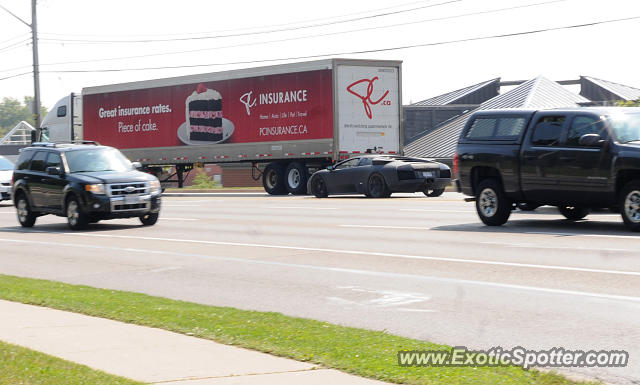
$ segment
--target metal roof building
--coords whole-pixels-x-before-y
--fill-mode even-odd
[[[542,76],[523,82],[510,82],[498,83],[502,85],[520,84],[506,93],[495,96],[483,102],[479,105],[437,126],[413,135],[416,139],[405,145],[404,153],[409,156],[413,156],[435,158],[447,161],[453,157],[459,136],[469,116],[476,110],[518,108],[540,109],[592,105],[612,104],[617,100],[634,100],[640,98],[640,89],[622,85],[590,77],[582,76],[580,80],[559,82],[552,81]],[[581,85],[580,95],[565,88],[562,84],[569,85]],[[446,94],[428,100],[446,100]]]

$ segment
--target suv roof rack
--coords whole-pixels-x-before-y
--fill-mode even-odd
[[[31,146],[38,147],[58,147],[58,145],[79,144],[91,144],[97,146],[101,145],[96,141],[80,140],[75,140],[73,141],[68,141],[46,142],[35,142],[31,144]]]

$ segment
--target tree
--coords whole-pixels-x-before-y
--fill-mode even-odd
[[[16,126],[19,122],[24,120],[34,126],[35,122],[33,115],[30,110],[30,104],[32,103],[33,97],[25,96],[22,104],[18,99],[7,97],[3,98],[0,104],[0,137]],[[41,116],[44,117],[48,111],[45,107],[41,107]]]
[[[629,107],[640,107],[640,98],[634,101],[618,101],[616,102],[616,106]]]

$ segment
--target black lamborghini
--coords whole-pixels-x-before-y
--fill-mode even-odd
[[[316,172],[308,180],[308,191],[320,199],[331,194],[352,194],[357,193],[364,194],[368,197],[381,198],[388,197],[394,192],[422,192],[428,196],[440,196],[451,182],[451,171],[447,165],[428,159],[386,155],[367,155],[348,159]]]

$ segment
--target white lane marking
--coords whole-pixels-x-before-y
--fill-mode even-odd
[[[430,230],[433,228],[431,227],[422,227],[400,226],[394,226],[372,225],[339,225],[339,227],[354,228],[371,228],[392,229],[400,229],[421,230]]]
[[[551,270],[570,271],[636,276],[640,276],[640,272],[576,267],[522,263],[456,258],[422,256],[366,251],[333,249],[291,246],[233,242],[210,241],[187,239],[181,239],[154,237],[115,235],[111,234],[77,233],[47,232],[53,234],[61,234],[73,236],[99,237],[104,238],[133,239],[142,240],[215,245],[246,247],[289,250],[312,251],[343,254],[376,256],[394,258],[423,260],[487,265],[516,267],[523,268],[531,268]],[[0,231],[9,232],[19,232],[28,233],[32,231],[4,229],[0,229]],[[39,233],[43,233],[47,231],[36,231]]]
[[[519,243],[495,242],[481,242],[482,244],[502,246],[508,247],[519,248],[544,249],[580,250],[603,251],[633,252],[637,252],[637,250],[633,249],[607,248],[582,247],[574,246],[549,246],[533,244]]]
[[[439,312],[437,310],[425,309],[421,309],[403,308],[398,308],[396,309],[392,309],[395,311],[414,312],[431,313]]]
[[[161,206],[166,207],[202,207],[201,205],[189,204],[164,204]]]
[[[388,278],[405,280],[411,279],[460,285],[467,285],[508,289],[518,291],[529,291],[550,294],[568,295],[620,301],[640,302],[640,297],[607,294],[556,289],[482,281],[474,281],[461,279],[388,272],[321,266],[269,261],[207,255],[154,250],[145,249],[123,248],[108,246],[102,246],[82,244],[39,241],[0,238],[3,241],[12,243],[29,244],[37,244],[55,246],[64,246],[74,248],[82,247],[92,249],[112,250],[121,251],[190,257],[195,257],[220,261],[237,262],[249,264],[265,265],[343,273]],[[70,233],[57,233],[61,235]]]
[[[622,239],[640,239],[640,236],[636,235],[617,235],[595,234],[569,233],[556,232],[524,232],[527,234],[547,235],[560,236],[569,236],[592,237],[613,238]]]
[[[172,200],[172,202],[194,203],[202,203],[219,202],[223,202],[227,201],[223,199],[219,199],[201,200],[181,199],[174,199],[176,200]]]
[[[339,210],[339,208],[327,207],[315,207],[295,206],[262,206],[262,208],[279,209],[291,209],[312,210]]]
[[[147,270],[144,272],[142,273],[158,273],[162,272],[178,270],[182,269],[182,267],[180,266],[171,266],[167,267],[162,267],[154,269]]]
[[[400,209],[400,211],[413,212],[424,212],[445,213],[475,213],[475,211],[471,210],[450,210],[442,209],[444,210],[430,209]]]
[[[4,211],[0,212],[0,214],[15,214],[15,212],[7,212]]]
[[[162,220],[166,220],[181,221],[197,221],[200,219],[188,218],[173,218],[161,217],[158,219]]]

